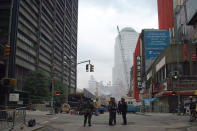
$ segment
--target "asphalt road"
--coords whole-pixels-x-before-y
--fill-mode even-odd
[[[117,125],[113,126],[109,126],[108,123],[108,117],[109,117],[108,113],[107,113],[97,116],[93,116],[92,119],[92,125],[91,127],[85,126],[87,127],[83,127],[83,116],[75,115],[64,114],[50,115],[40,115],[36,116],[32,115],[31,117],[36,117],[37,120],[41,128],[36,130],[39,131],[197,131],[197,122],[188,122],[189,118],[188,116],[179,116],[171,114],[156,114],[156,113],[141,115],[143,114],[128,114],[127,117],[128,121],[128,125],[121,125],[122,121],[122,119],[121,115],[117,115]]]

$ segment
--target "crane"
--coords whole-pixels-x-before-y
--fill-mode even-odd
[[[118,25],[117,28],[118,34],[120,45],[120,50],[122,58],[122,60],[124,68],[123,71],[124,69],[124,74],[126,81],[127,85],[127,89],[129,89],[129,81],[127,75],[127,66],[124,54],[123,50],[124,50],[121,39],[121,35]]]

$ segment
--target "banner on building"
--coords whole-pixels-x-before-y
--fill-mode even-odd
[[[146,66],[145,64],[146,72],[150,66],[154,61],[160,54],[165,48],[167,46],[170,44],[170,35],[169,31],[165,30],[144,30],[144,34],[145,50],[145,62]]]

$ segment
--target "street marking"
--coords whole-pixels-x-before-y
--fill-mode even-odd
[[[45,121],[42,123],[40,124],[45,124],[49,122],[50,121]]]
[[[49,120],[50,121],[45,121],[40,124],[45,124],[58,118],[59,117],[55,117]]]
[[[59,117],[55,117],[50,120],[54,120],[58,118]]]

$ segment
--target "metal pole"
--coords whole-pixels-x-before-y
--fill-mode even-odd
[[[51,94],[52,92],[51,97],[51,101],[52,113],[53,113],[54,106],[53,102],[54,100],[54,79],[52,77],[52,89]]]
[[[181,102],[180,99],[181,101],[180,96],[180,91],[178,91],[178,115],[180,115],[181,111],[180,110]]]
[[[68,105],[68,93],[69,89],[68,91],[69,86],[69,82],[68,85],[66,88],[66,102]],[[67,78],[68,82],[69,80],[69,75]]]
[[[181,100],[180,91],[180,87],[178,87],[178,115],[180,115],[181,111],[180,107],[181,109]],[[177,79],[178,83],[180,82],[178,81]]]

